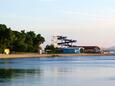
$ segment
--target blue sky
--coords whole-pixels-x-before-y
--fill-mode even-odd
[[[9,27],[10,27],[14,30],[20,30],[24,29],[27,31],[33,30],[34,31],[37,33],[41,33],[45,38],[46,36],[46,42],[50,44],[51,36],[56,35],[66,35],[70,37],[70,38],[77,39],[78,41],[77,45],[97,45],[101,47],[105,47],[114,46],[115,44],[115,19],[115,0],[69,0],[0,0],[0,12],[1,10],[0,17],[0,23],[5,24]]]

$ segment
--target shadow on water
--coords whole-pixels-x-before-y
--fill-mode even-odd
[[[41,71],[41,70],[36,69],[38,70],[32,69],[0,69],[0,83],[5,82],[7,82],[20,77],[24,77],[26,75],[24,74],[29,75],[33,75],[37,73],[37,75],[39,75],[40,77]]]

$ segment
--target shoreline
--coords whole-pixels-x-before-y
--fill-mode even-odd
[[[8,55],[4,54],[0,54],[0,59],[5,59],[10,58],[8,59],[12,58],[10,59],[15,58],[33,58],[31,57],[35,58],[39,58],[50,57],[62,57],[75,56],[115,56],[115,54],[45,54],[31,53],[25,53],[23,54],[10,54]]]

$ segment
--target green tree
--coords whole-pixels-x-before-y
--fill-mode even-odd
[[[27,49],[27,47],[25,43],[25,39],[26,37],[24,32],[13,31],[13,36],[14,34],[13,38],[14,36],[13,45],[13,50],[16,51],[21,52],[25,52]]]
[[[26,33],[26,37],[25,42],[27,46],[27,51],[30,52],[35,51],[33,45],[34,47],[34,40],[36,36],[36,34],[32,31],[30,31]]]
[[[23,29],[20,33],[19,31],[14,31],[9,28],[7,28],[7,26],[3,24],[0,24],[0,53],[4,51],[3,50],[6,48],[10,48],[12,51],[21,52],[34,52],[39,50],[40,48],[40,44],[42,44],[45,40],[43,36],[41,36],[41,34],[36,35],[33,31],[25,32]]]
[[[60,48],[55,48],[54,45],[46,45],[45,50],[45,52],[50,53],[54,53],[52,54],[57,53],[62,53],[62,52]]]
[[[35,37],[34,42],[34,47],[35,51],[38,51],[38,53],[40,49],[40,45],[44,43],[45,41],[44,37],[41,36],[41,34],[39,34]]]
[[[12,32],[10,28],[7,28],[7,26],[3,24],[0,24],[0,46],[1,50],[2,50],[9,47],[10,49],[11,39]]]

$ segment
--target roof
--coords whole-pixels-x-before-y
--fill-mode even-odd
[[[100,49],[100,47],[96,46],[76,46],[78,47],[82,47],[86,49],[89,48],[87,49],[98,48]]]

